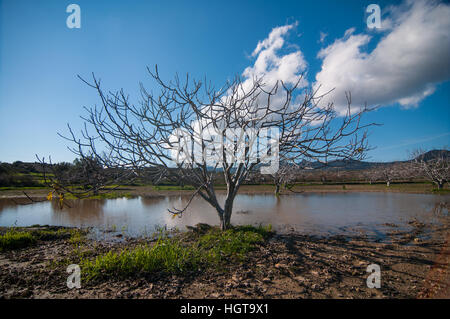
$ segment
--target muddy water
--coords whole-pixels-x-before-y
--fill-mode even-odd
[[[448,210],[439,203],[450,203],[450,196],[419,194],[381,193],[330,193],[324,194],[312,193],[279,196],[258,194],[254,195],[238,195],[235,201],[232,224],[271,224],[278,231],[283,232],[296,231],[311,234],[323,235],[345,233],[363,233],[377,237],[383,237],[388,228],[387,224],[394,224],[400,227],[408,227],[408,222],[415,218],[420,221],[438,222],[437,207],[441,207],[438,213],[448,215]],[[93,227],[99,230],[110,230],[132,236],[148,235],[154,232],[156,227],[161,227],[185,229],[185,225],[194,225],[198,223],[218,224],[218,217],[214,210],[201,198],[195,198],[188,209],[181,218],[173,218],[167,209],[184,207],[189,198],[181,196],[164,196],[162,197],[140,197],[132,199],[86,200],[70,201],[71,208],[58,209],[57,203],[45,202],[28,205],[17,205],[8,199],[0,199],[0,226],[29,226],[35,224],[86,227]]]

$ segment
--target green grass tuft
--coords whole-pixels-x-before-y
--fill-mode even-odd
[[[35,243],[36,240],[30,232],[20,232],[13,230],[11,230],[2,235],[0,235],[0,251],[7,250],[16,249],[26,247],[31,245]]]
[[[2,235],[0,235],[0,250],[8,250],[24,248],[32,245],[39,241],[46,241],[62,239],[68,239],[69,242],[75,245],[79,245],[85,241],[85,231],[77,229],[73,229],[50,227],[52,226],[41,229],[13,228]],[[38,224],[31,227],[40,227]]]
[[[133,249],[126,249],[116,252],[111,251],[92,259],[81,259],[82,273],[87,281],[104,278],[129,277],[144,273],[148,274],[158,272],[165,272],[171,274],[178,274],[190,271],[196,271],[210,267],[220,267],[230,261],[237,262],[243,262],[249,252],[253,250],[272,234],[270,224],[268,227],[238,226],[222,232],[218,227],[211,227],[203,232],[191,232],[172,238],[162,235],[153,246],[147,245],[139,246]]]
[[[151,273],[159,271],[164,271],[170,273],[181,273],[190,269],[196,269],[194,254],[191,247],[185,247],[175,240],[169,239],[161,239],[153,246],[144,245],[130,250],[126,249],[119,252],[109,252],[103,255],[99,256],[93,260],[85,259],[81,261],[82,272],[86,275],[86,280],[96,279],[104,277],[126,277],[135,275],[139,273]]]
[[[196,243],[195,246],[200,253],[201,260],[208,264],[220,265],[224,261],[227,259],[234,259],[238,261],[244,260],[246,254],[255,248],[255,244],[260,243],[264,240],[263,236],[257,232],[244,229],[231,229],[224,231],[214,228],[206,234],[201,236]]]

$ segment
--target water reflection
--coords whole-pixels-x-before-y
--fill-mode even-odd
[[[2,210],[10,209],[17,206],[17,203],[10,199],[1,199],[0,202],[0,212],[4,211]],[[25,201],[22,202],[25,203]],[[20,203],[19,201],[18,203]]]
[[[371,231],[375,233],[384,230],[380,225],[389,223],[406,225],[413,218],[421,219],[428,222],[437,222],[440,216],[448,213],[449,196],[421,194],[379,193],[306,193],[276,197],[271,194],[237,195],[232,218],[232,224],[271,224],[279,231],[297,231],[316,234],[333,234],[345,231],[362,232]],[[125,230],[131,237],[153,232],[156,226],[184,229],[186,225],[193,225],[200,223],[218,224],[218,216],[214,209],[201,198],[194,198],[190,206],[181,218],[172,218],[167,209],[183,207],[190,200],[188,196],[174,195],[170,196],[142,197],[130,199],[125,198],[104,200],[79,200],[69,201],[70,208],[59,209],[57,202],[45,202],[28,205],[16,205],[12,200],[0,199],[0,226],[26,226],[36,224],[71,226],[91,226],[101,229],[110,229]],[[223,204],[224,196],[217,196]]]
[[[146,206],[151,206],[159,203],[166,200],[166,197],[164,196],[143,196],[145,197],[141,197],[141,203]]]
[[[51,202],[52,219],[57,223],[72,225],[82,226],[87,225],[92,225],[99,226],[105,218],[104,208],[106,204],[106,199],[88,200],[69,200],[68,203],[69,206],[65,206],[61,209],[57,200]]]

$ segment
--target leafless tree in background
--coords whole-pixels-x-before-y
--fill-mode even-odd
[[[366,169],[361,172],[364,179],[367,182],[371,185],[374,182],[381,176],[378,175],[380,175],[377,168],[372,168],[370,169]]]
[[[228,129],[238,129],[242,132],[252,132],[252,136],[260,136],[264,129],[276,127],[279,133],[278,142],[279,161],[294,163],[304,159],[324,163],[335,158],[352,159],[363,159],[368,148],[366,130],[373,123],[365,124],[360,122],[362,115],[370,110],[365,107],[357,110],[351,108],[351,95],[347,95],[348,109],[346,116],[340,116],[335,110],[333,104],[320,105],[322,97],[307,89],[299,89],[297,85],[287,85],[280,81],[270,87],[261,79],[253,79],[252,83],[237,78],[218,90],[207,84],[187,78],[183,82],[176,76],[174,81],[163,82],[156,67],[154,72],[148,70],[160,90],[159,94],[150,93],[141,83],[141,100],[137,103],[132,103],[125,91],[105,92],[100,81],[93,74],[92,83],[82,80],[96,90],[101,102],[99,107],[86,108],[85,126],[79,139],[69,125],[69,135],[65,137],[73,143],[72,151],[81,159],[94,158],[102,168],[115,174],[129,172],[138,176],[145,172],[150,172],[156,177],[195,187],[195,191],[184,208],[168,210],[175,215],[182,214],[196,195],[200,196],[216,209],[222,229],[229,228],[234,199],[242,183],[260,162],[252,160],[249,155],[251,135],[246,133],[231,141],[224,141],[221,148],[208,149],[213,140],[212,131],[222,134]],[[212,177],[218,172],[223,174],[227,188],[224,204],[218,201]],[[192,142],[192,147],[203,155],[200,161],[182,141],[186,138]],[[173,161],[173,149],[181,150],[186,156],[180,161]],[[214,165],[209,165],[207,160],[212,153],[219,159]],[[239,155],[237,162],[229,159]],[[269,149],[268,153],[277,151]]]
[[[396,164],[391,164],[381,167],[378,171],[381,180],[385,181],[387,187],[390,187],[391,182],[399,176],[399,168]]]
[[[397,176],[396,176],[399,180],[406,181],[412,181],[415,179],[420,179],[421,175],[421,174],[420,170],[418,170],[409,162],[400,162],[396,164],[395,165],[397,172]]]
[[[275,173],[270,175],[275,186],[275,196],[279,196],[281,191],[282,187],[294,193],[293,187],[296,181],[297,174],[301,169],[300,165],[294,164],[289,164],[285,163],[280,165],[279,169]]]
[[[449,181],[450,177],[449,164],[450,162],[449,151],[445,149],[443,150],[437,150],[430,152],[426,152],[422,150],[418,149],[418,150],[413,151],[411,155],[412,159],[413,169],[420,172],[430,181],[437,185],[438,189],[443,189],[444,185]]]

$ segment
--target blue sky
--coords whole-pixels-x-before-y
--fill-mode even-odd
[[[53,161],[72,161],[74,156],[66,147],[66,142],[57,136],[57,132],[66,133],[67,122],[76,129],[81,127],[82,121],[79,116],[84,114],[83,106],[91,106],[99,102],[96,93],[77,78],[77,74],[87,78],[93,72],[102,79],[103,86],[114,90],[123,88],[133,97],[137,97],[140,81],[153,87],[145,68],[157,64],[163,78],[170,79],[177,72],[181,75],[187,72],[198,78],[206,77],[218,86],[255,63],[254,49],[277,27],[293,25],[290,31],[283,35],[285,51],[302,53],[308,82],[313,86],[318,76],[330,86],[343,85],[355,74],[359,76],[370,76],[378,83],[369,87],[357,84],[351,91],[356,97],[380,106],[378,110],[369,114],[365,120],[384,124],[371,129],[369,143],[376,148],[368,154],[371,161],[406,160],[409,150],[419,147],[427,149],[450,146],[450,83],[448,55],[444,60],[440,54],[449,53],[448,35],[443,41],[439,29],[449,34],[448,23],[440,22],[438,14],[446,14],[437,2],[425,2],[420,6],[394,1],[274,1],[270,3],[259,1],[124,1],[43,0],[39,1],[0,0],[0,162],[35,161],[35,154],[52,157]],[[375,31],[367,29],[365,8],[371,3],[379,4],[382,12],[383,29]],[[68,29],[66,7],[73,2],[81,7],[81,29]],[[359,52],[347,52],[341,48],[348,48],[357,43]],[[403,23],[408,14],[419,19],[410,21],[412,27]],[[411,37],[402,37],[401,29],[409,28]],[[428,27],[426,39],[420,32]],[[337,64],[343,69],[336,70],[331,67]],[[405,54],[399,47],[408,48]],[[449,4],[441,4],[447,11]],[[321,34],[326,36],[321,43]]]

